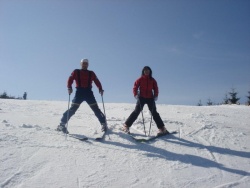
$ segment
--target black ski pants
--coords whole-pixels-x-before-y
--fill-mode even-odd
[[[146,103],[148,107],[158,128],[159,129],[163,128],[164,126],[164,124],[158,112],[157,111],[155,102],[153,98],[144,98],[140,97],[137,101],[136,106],[134,110],[130,115],[126,121],[125,120],[125,124],[129,127],[131,127],[135,120],[136,120],[140,113],[143,109],[143,108]]]
[[[61,123],[66,124],[67,122],[67,116],[69,112],[69,119],[73,116],[79,107],[82,102],[86,101],[87,103],[90,107],[101,124],[104,123],[106,123],[106,118],[99,108],[95,98],[91,89],[77,88],[75,96],[73,100],[72,101],[71,108],[70,106],[69,110],[65,111],[62,118],[61,119]]]

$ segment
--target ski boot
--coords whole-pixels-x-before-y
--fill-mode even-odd
[[[102,123],[101,126],[101,130],[102,132],[106,132],[108,128],[107,125],[107,123]]]
[[[122,131],[126,132],[124,133],[130,134],[129,127],[125,124],[123,124]]]
[[[166,135],[164,134],[169,134],[169,133],[165,127],[162,127],[162,128],[158,130],[157,136]]]
[[[59,131],[60,131],[66,134],[70,134],[69,133],[66,127],[65,128],[65,124],[61,123],[60,122],[60,126],[59,124],[56,130]]]

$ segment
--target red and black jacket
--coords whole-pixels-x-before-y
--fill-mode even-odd
[[[68,79],[67,86],[68,88],[72,88],[72,84],[75,79],[76,87],[77,88],[92,88],[92,84],[93,80],[96,86],[97,86],[99,90],[102,90],[102,86],[99,80],[94,72],[89,70],[75,69],[71,74],[71,75]]]
[[[144,75],[137,79],[134,84],[133,91],[134,96],[136,96],[139,89],[140,93],[140,97],[147,98],[151,98],[158,97],[159,89],[158,91],[158,86],[156,80],[152,77],[146,76],[148,75]]]

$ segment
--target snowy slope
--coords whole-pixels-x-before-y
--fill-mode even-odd
[[[148,143],[138,143],[119,130],[122,124],[134,108],[135,104],[105,104],[105,108],[110,132],[103,142],[98,142],[93,139],[100,133],[100,126],[96,118],[85,102],[69,122],[69,133],[89,136],[89,141],[82,142],[63,135],[54,130],[58,124],[63,113],[67,108],[67,102],[51,101],[40,101],[6,100],[0,99],[0,153],[0,188],[47,188],[112,187],[140,187],[144,188],[159,187],[193,187],[198,188],[205,187],[209,188],[230,187],[236,187],[245,188],[250,187],[250,107],[244,106],[209,106],[211,107],[157,105],[158,110],[166,126],[170,131],[178,130],[178,134],[164,137]],[[143,136],[143,129],[141,115],[130,130],[135,134]],[[150,120],[150,113],[145,105],[144,112],[146,129],[148,132]],[[153,122],[151,134],[155,134],[157,130]]]

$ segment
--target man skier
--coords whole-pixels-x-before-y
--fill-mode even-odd
[[[106,132],[107,128],[106,118],[99,108],[95,98],[93,94],[92,87],[93,80],[95,84],[99,90],[99,93],[103,96],[104,91],[100,82],[96,75],[93,71],[89,70],[88,69],[89,62],[88,59],[82,59],[80,63],[81,65],[81,69],[75,69],[72,73],[68,80],[67,84],[69,96],[73,91],[72,86],[73,81],[75,81],[76,87],[76,91],[74,99],[72,101],[71,107],[65,112],[64,113],[61,119],[61,123],[58,125],[57,130],[67,134],[69,133],[65,125],[66,125],[68,120],[73,116],[83,101],[86,101],[90,107],[93,111],[95,115],[98,119],[101,124],[101,130]]]

